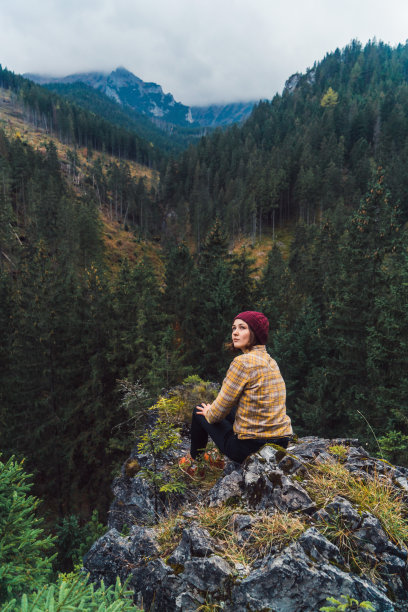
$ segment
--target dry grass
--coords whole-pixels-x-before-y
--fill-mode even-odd
[[[298,538],[308,527],[298,516],[284,513],[277,512],[276,514],[270,515],[265,513],[260,515],[259,520],[253,525],[253,535],[255,547],[257,548],[258,556],[264,556],[274,547],[283,548]]]
[[[177,513],[171,514],[159,522],[157,527],[158,541],[160,548],[160,552],[161,556],[166,557],[176,548],[180,541],[183,527],[184,529],[184,518],[182,516],[184,509],[180,509]]]
[[[239,563],[248,568],[255,560],[265,556],[273,549],[281,549],[298,538],[305,530],[307,526],[299,517],[278,512],[272,515],[266,513],[258,514],[256,520],[250,527],[250,537],[244,542],[240,541],[233,527],[234,515],[239,514],[247,514],[246,510],[224,506],[212,508],[200,506],[195,520],[208,531],[222,551],[223,557],[233,564]],[[166,557],[177,547],[181,538],[182,529],[186,527],[186,521],[181,511],[162,520],[158,526],[158,538],[161,556]]]
[[[261,238],[257,237],[254,243],[250,237],[242,236],[235,239],[233,244],[232,251],[237,254],[242,250],[245,249],[250,257],[254,258],[254,264],[257,270],[256,276],[259,276],[261,270],[266,264],[268,254],[273,245],[272,232],[271,228],[266,228]],[[284,259],[287,260],[290,250],[290,245],[293,239],[294,231],[293,225],[285,224],[284,226],[275,228],[275,241],[281,252]]]
[[[364,479],[351,474],[344,465],[335,462],[317,465],[310,471],[306,488],[318,505],[322,507],[329,503],[338,495],[345,497],[358,506],[360,510],[369,512],[379,519],[384,529],[392,540],[400,546],[408,547],[408,524],[406,506],[402,495],[398,493],[388,481],[378,475]]]
[[[250,527],[250,536],[245,542],[240,542],[233,528],[233,519],[235,514],[248,514],[245,510],[223,506],[216,508],[200,508],[199,513],[199,522],[204,526],[223,549],[225,557],[232,563],[241,563],[247,567],[257,559],[265,556],[273,549],[281,549],[298,538],[306,530],[307,526],[298,516],[279,512],[269,514],[265,512],[256,515],[256,519]]]

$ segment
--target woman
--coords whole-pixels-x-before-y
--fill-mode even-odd
[[[204,403],[194,409],[191,430],[191,446],[190,455],[180,460],[180,467],[194,474],[194,461],[204,451],[210,436],[220,451],[236,462],[241,463],[251,454],[255,452],[268,442],[274,443],[286,448],[292,434],[291,422],[286,413],[286,391],[285,384],[276,363],[268,354],[265,347],[269,329],[269,321],[263,313],[252,311],[247,311],[236,315],[232,327],[232,345],[234,350],[241,350],[242,354],[238,356],[232,361],[217,397],[212,404]]]

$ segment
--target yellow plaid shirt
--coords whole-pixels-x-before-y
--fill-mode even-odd
[[[286,388],[277,363],[269,356],[264,345],[256,345],[249,351],[238,356],[232,361],[217,397],[206,414],[206,418],[209,423],[215,423],[224,419],[233,407],[237,406],[236,416],[233,428],[239,439],[252,438],[265,438],[286,436],[292,434],[291,420],[286,413]]]

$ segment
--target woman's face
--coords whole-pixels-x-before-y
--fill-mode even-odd
[[[232,326],[232,340],[234,348],[243,350],[249,345],[250,339],[250,329],[247,323],[240,319],[236,319]]]

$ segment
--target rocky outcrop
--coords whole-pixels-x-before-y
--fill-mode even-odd
[[[354,439],[327,440],[310,437],[302,439],[285,451],[267,445],[240,466],[229,461],[210,489],[192,481],[183,495],[168,500],[160,506],[159,514],[155,513],[152,487],[137,473],[131,477],[124,470],[114,483],[115,500],[112,505],[109,522],[110,530],[94,544],[84,559],[84,566],[93,581],[113,585],[117,577],[128,580],[138,605],[157,612],[194,611],[205,604],[216,604],[228,612],[268,610],[278,612],[316,611],[327,603],[326,598],[347,595],[359,601],[370,601],[378,612],[408,610],[408,560],[406,548],[376,516],[377,509],[360,505],[342,490],[338,495],[311,487],[313,473],[325,466],[340,466],[353,482],[385,484],[391,495],[398,495],[398,504],[407,504],[407,469],[393,466],[370,456]],[[291,520],[296,521],[297,531],[289,540],[284,531]],[[275,531],[269,526],[274,521],[283,528]],[[131,529],[126,535],[119,533],[125,524]],[[172,537],[163,538],[165,524]],[[260,526],[268,530],[262,536]],[[146,462],[146,457],[140,457],[140,463]],[[211,527],[208,518],[215,517]],[[203,523],[204,514],[208,524]]]

